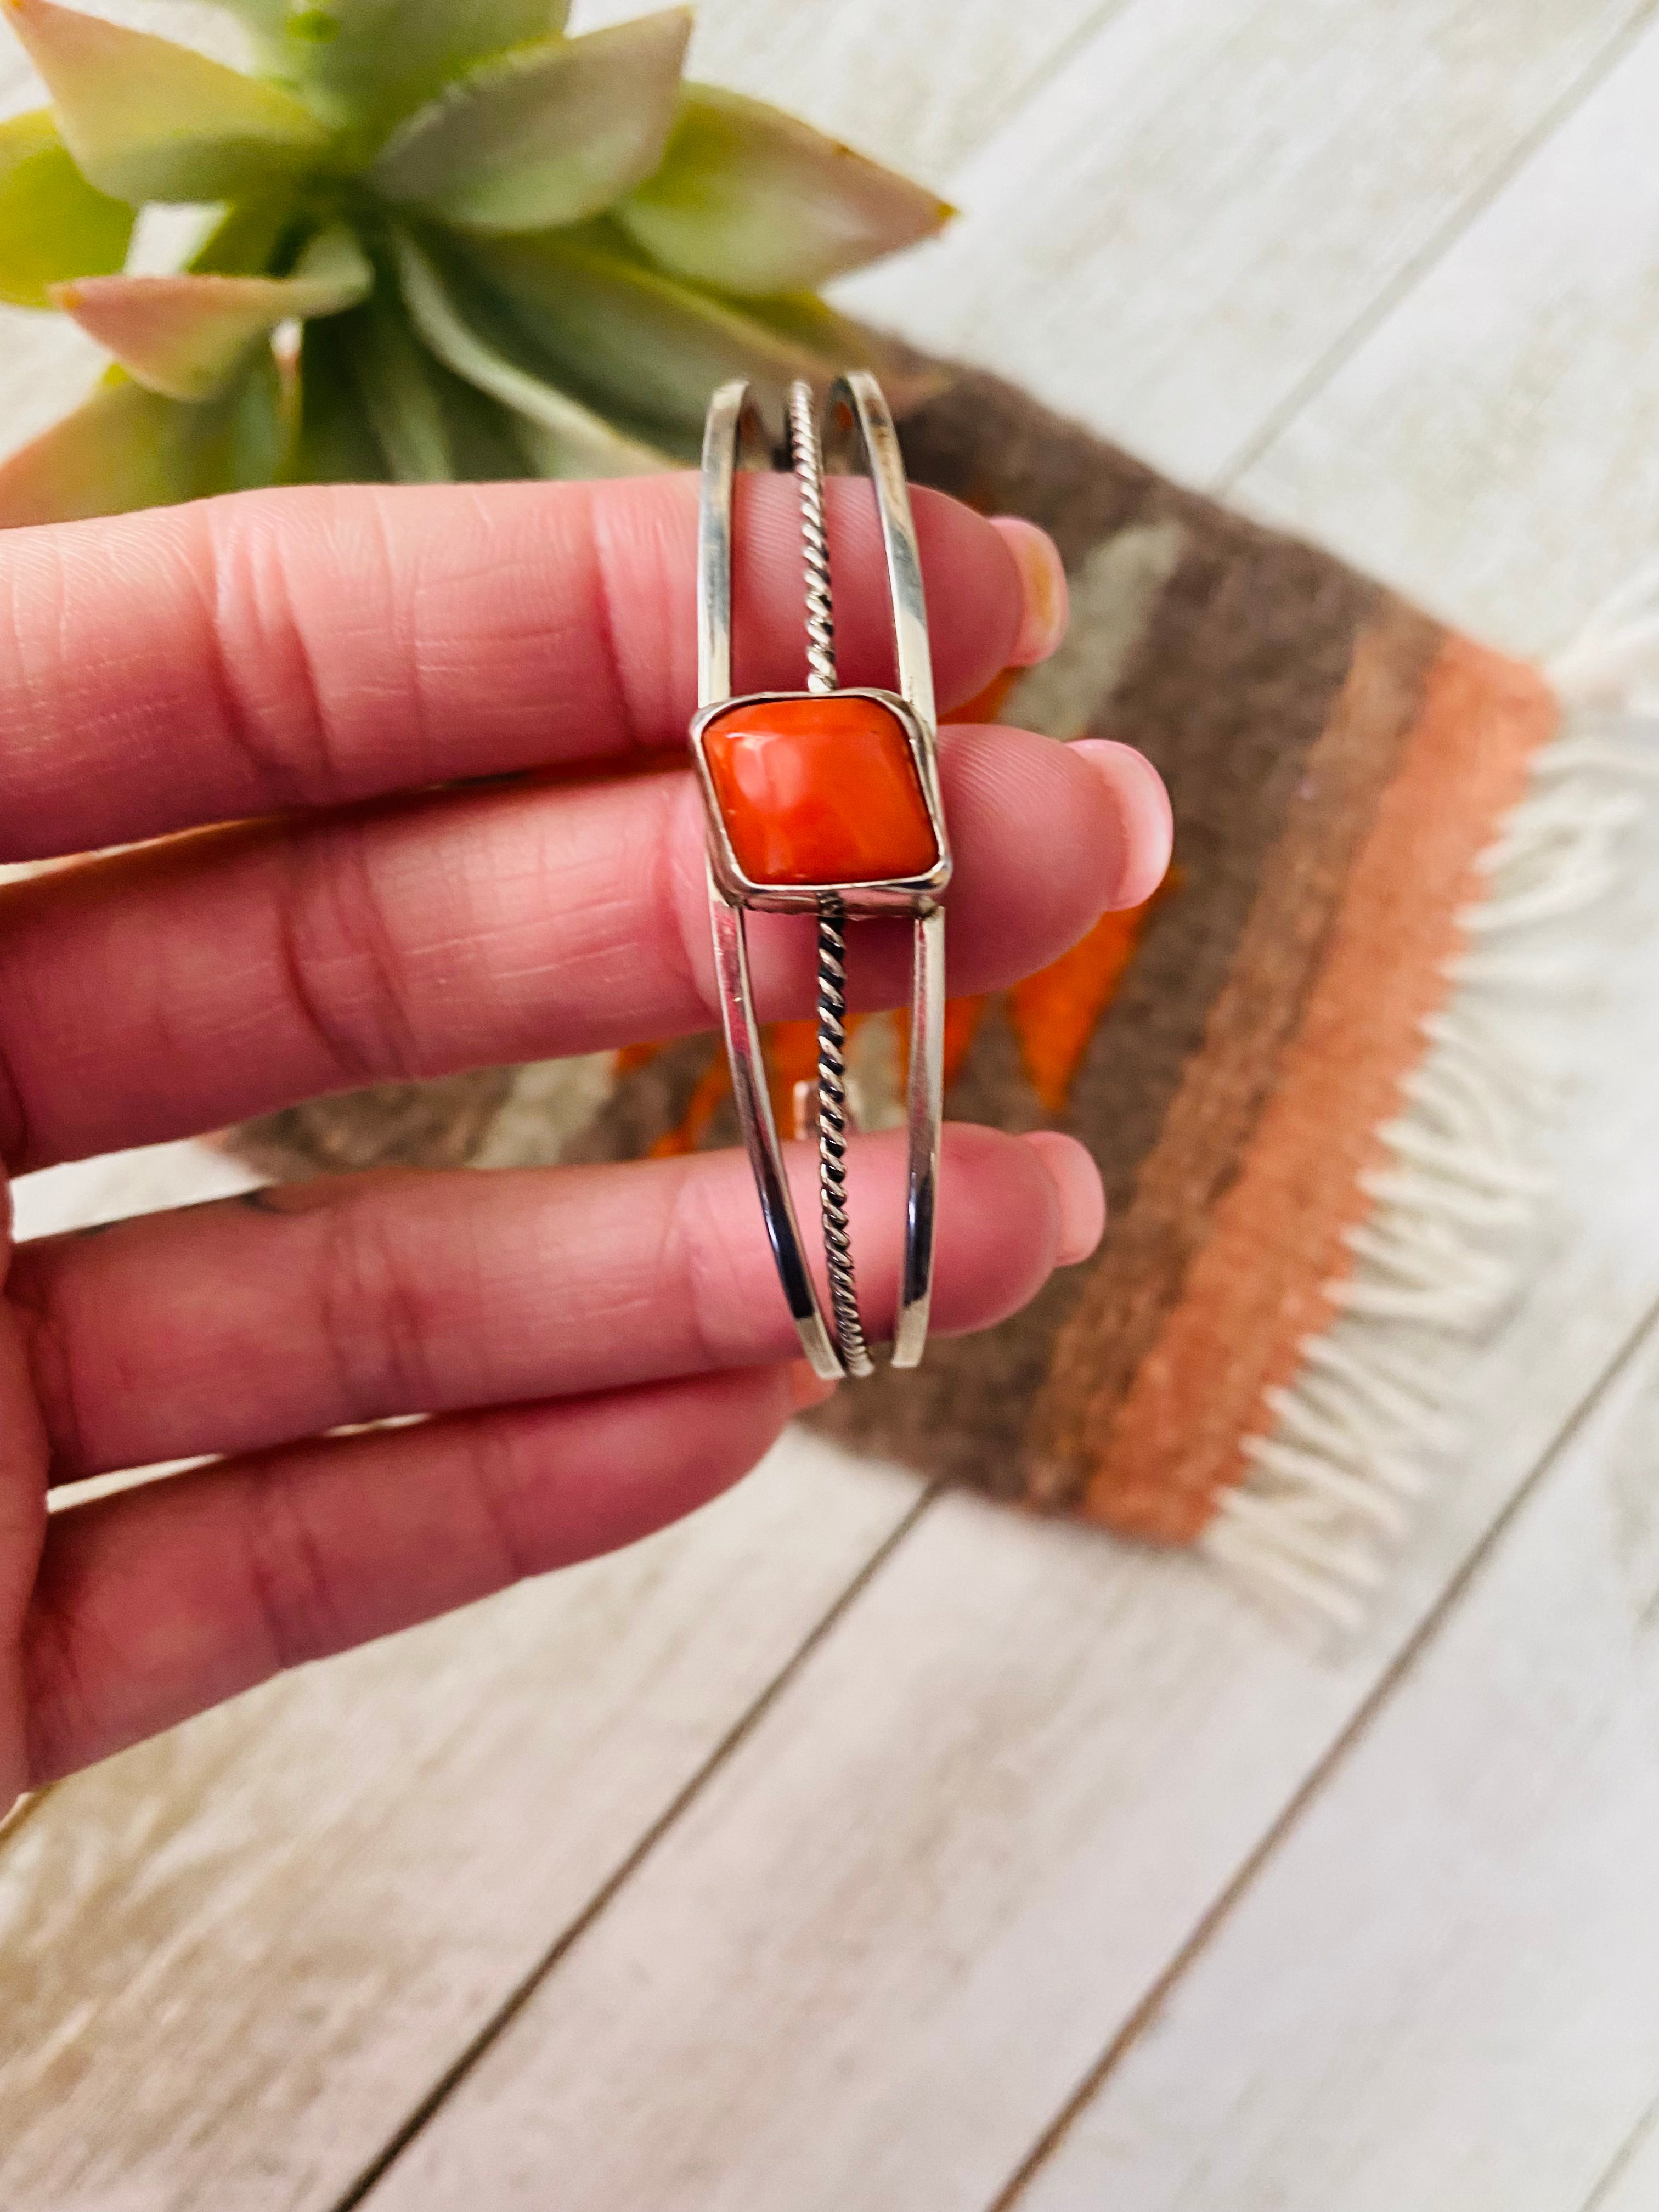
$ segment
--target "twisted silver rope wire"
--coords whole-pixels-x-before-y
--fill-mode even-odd
[[[789,401],[790,449],[799,489],[805,586],[808,690],[819,695],[835,691],[837,679],[830,571],[825,516],[824,480],[811,385],[802,380],[792,384]]]
[[[821,1211],[832,1310],[842,1354],[850,1372],[863,1375],[872,1370],[858,1302],[847,1207],[846,995],[846,944],[842,902],[826,896],[820,903],[817,927],[817,1119]],[[836,652],[823,469],[811,386],[797,380],[789,392],[789,446],[799,491],[805,585],[808,691],[821,696],[836,689]]]

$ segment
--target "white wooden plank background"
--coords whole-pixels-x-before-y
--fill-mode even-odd
[[[693,76],[787,104],[819,127],[944,189],[976,149],[1013,118],[1129,0],[1040,0],[1036,6],[1010,5],[1008,0],[958,0],[946,9],[914,6],[902,12],[889,0],[705,0],[698,8],[688,69]],[[575,31],[643,13],[635,0],[577,0],[569,21]]]
[[[924,342],[991,366],[1178,476],[1206,482],[1224,477],[1375,310],[1478,207],[1544,125],[1614,59],[1647,0],[1137,0],[1120,10],[1021,112],[947,181],[964,216],[937,244],[843,286],[847,299]]]
[[[793,1658],[801,1638],[907,1512],[915,1485],[795,1443],[740,1491],[684,1526],[622,1555],[276,1684],[54,1792],[11,1840],[0,1866],[1,2199],[9,2212],[117,2203],[198,2207],[331,2205],[416,2100],[583,1911]]]
[[[1659,1784],[1659,1344],[1650,1338],[1485,1559],[1462,1601],[1418,1651],[1371,1728],[1334,1770],[1234,1915],[1173,1992],[1050,2163],[1018,2201],[1022,2212],[1123,2204],[1152,2212],[1265,2212],[1292,2203],[1375,2212],[1551,2212],[1590,2206],[1613,2158],[1650,2113],[1659,2075],[1659,1901],[1654,1876]],[[1631,2206],[1656,2203],[1652,2171]]]
[[[1237,493],[1267,518],[1319,532],[1342,551],[1500,641],[1538,651],[1565,642],[1589,607],[1656,554],[1659,458],[1652,404],[1659,313],[1659,173],[1654,125],[1659,109],[1659,26],[1638,42],[1244,475]]]
[[[1595,2188],[1585,2198],[1581,2212],[1646,2212],[1659,2201],[1659,2099],[1653,2100]]]
[[[1390,1662],[1452,1590],[1439,1650],[1462,1629],[1455,1571],[1659,1290],[1659,1215],[1645,1115],[1659,1054],[1639,978],[1597,1071],[1618,1111],[1589,1109],[1568,1253],[1470,1386],[1492,1410],[1487,1441],[1366,1650],[1322,1669],[1194,1571],[953,1503],[931,1510],[729,1757],[725,1744],[908,1510],[908,1488],[783,1451],[761,1481],[654,1547],[279,1685],[56,1792],[0,1848],[0,2001],[7,2017],[0,2199],[10,2209],[332,2205],[527,1972],[589,1911],[684,1791],[690,1802],[373,2196],[374,2203],[580,2205],[988,2204],[1133,2013],[1235,1887],[1244,1921],[1285,1850],[1337,1921],[1356,1869],[1302,1840],[1297,1793],[1353,1738],[1318,1813],[1392,1717]],[[969,211],[933,262],[860,283],[924,337],[1006,368],[1188,477],[1216,477],[1261,448],[1245,494],[1522,644],[1555,638],[1659,536],[1646,456],[1659,414],[1651,300],[1659,242],[1650,179],[1631,175],[1653,95],[1646,7],[1540,0],[1280,0],[884,8],[874,0],[722,0],[705,9],[696,67],[787,103],[943,184]],[[1629,2212],[1659,2195],[1623,2088],[1624,2135],[1602,2145],[1606,2203]],[[56,404],[15,341],[0,326],[0,435]],[[1595,362],[1558,405],[1552,319],[1565,285]],[[1154,2204],[1172,2149],[1152,2128],[1141,2166],[1112,2172],[1111,2201]],[[1449,2073],[1435,2108],[1443,2133],[1484,2126],[1481,2080]],[[1285,2202],[1351,2212],[1313,2164],[1273,2170]],[[1030,2186],[1058,2188],[1097,2133],[1091,2108]],[[1543,1851],[1538,1911],[1570,1925],[1575,1900]],[[1198,1949],[1194,2021],[1231,1953]],[[74,1173],[28,1201],[41,1218],[78,1204]],[[1190,2028],[1167,2080],[1218,2063]],[[1401,2160],[1412,2159],[1410,2080],[1396,2072]],[[1347,2019],[1316,1970],[1304,1985],[1337,2031]],[[1312,2106],[1323,2076],[1285,2081],[1281,2110]],[[1103,2201],[1086,2165],[1065,2203]],[[1423,398],[1432,436],[1398,427]],[[1613,2127],[1610,2100],[1574,2143]]]

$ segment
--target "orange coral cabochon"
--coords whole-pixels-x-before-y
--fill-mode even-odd
[[[849,884],[901,880],[927,874],[940,855],[905,727],[898,716],[878,701],[856,696],[832,695],[747,703],[714,718],[703,730],[702,750],[732,849],[743,872],[752,883],[773,884]]]

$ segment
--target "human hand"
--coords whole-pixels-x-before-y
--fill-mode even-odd
[[[577,783],[519,775],[682,744],[695,693],[695,483],[673,477],[607,484],[285,491],[0,538],[0,858],[15,860],[134,845],[0,889],[0,1154],[10,1172],[206,1130],[331,1088],[591,1050],[708,1027],[714,1019],[698,800],[689,775],[610,774]],[[258,1680],[645,1534],[702,1503],[749,1468],[809,1395],[742,1154],[599,1168],[342,1176],[0,1250],[0,1803]],[[957,865],[950,901],[952,989],[994,989],[1055,957],[1104,908],[1146,896],[1168,860],[1168,808],[1152,770],[1124,748],[968,726],[945,732],[941,763]],[[995,1322],[1097,1240],[1102,1202],[1093,1165],[1072,1140],[952,1127],[945,1142],[934,1325],[961,1331]],[[947,706],[1056,641],[1033,538],[917,494],[939,684]],[[802,635],[796,517],[785,481],[750,483],[736,597],[743,689],[799,684]],[[868,495],[837,483],[831,488],[843,681],[887,679],[886,600]],[[904,1168],[900,1139],[872,1136],[854,1147],[851,1201],[872,1331],[892,1318]],[[765,918],[753,929],[757,1000],[769,1018],[811,1011],[811,930]],[[872,924],[854,933],[854,1001],[896,1005],[908,987],[908,928]],[[104,1472],[211,1454],[215,1464],[46,1514],[49,1487]],[[343,1437],[324,1432],[407,1413],[428,1420]]]

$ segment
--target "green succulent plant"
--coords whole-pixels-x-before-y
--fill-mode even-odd
[[[114,357],[90,399],[0,467],[0,524],[106,513],[279,481],[419,481],[626,473],[690,458],[713,386],[743,374],[767,390],[860,363],[906,377],[874,338],[816,296],[827,279],[933,233],[951,211],[932,194],[761,102],[681,79],[690,15],[678,8],[572,38],[559,0],[221,0],[252,34],[256,72],[246,74],[164,40],[42,0],[0,0],[54,104],[0,125],[0,300],[68,313]],[[202,244],[177,275],[124,275],[137,210],[153,202],[211,207]]]

